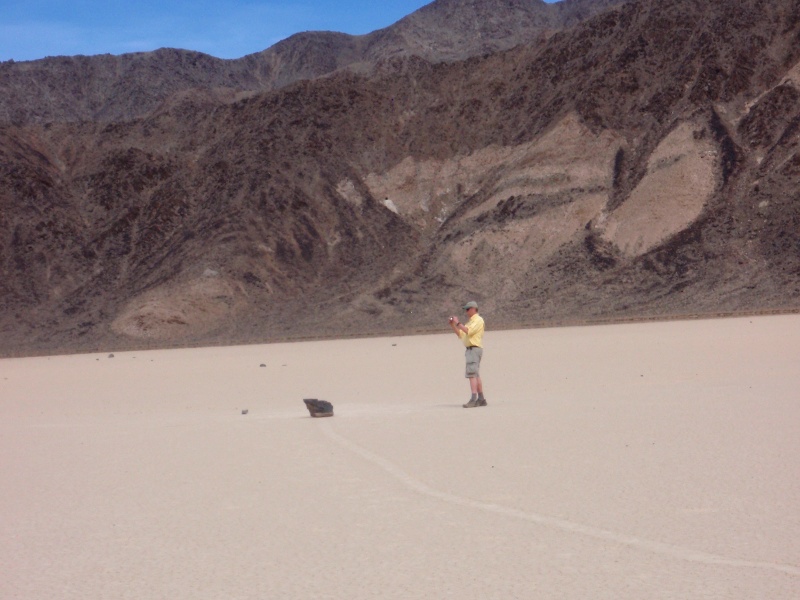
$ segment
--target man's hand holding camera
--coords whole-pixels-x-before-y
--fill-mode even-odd
[[[450,316],[449,319],[449,323],[453,329],[453,330],[457,332],[460,331],[465,331],[465,330],[461,324],[456,316]]]

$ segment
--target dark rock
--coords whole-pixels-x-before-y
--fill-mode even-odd
[[[248,414],[249,410],[247,409],[243,409],[241,412],[242,415],[244,415]]]
[[[260,367],[262,368],[266,367],[266,365],[262,363],[261,365],[260,363]]]
[[[323,417],[329,417],[333,416],[333,405],[327,401],[315,399],[303,399],[304,402],[311,416],[316,418]]]

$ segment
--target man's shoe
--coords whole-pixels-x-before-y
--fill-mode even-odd
[[[487,402],[485,398],[480,398],[476,400],[476,402],[475,406],[487,406]]]
[[[470,408],[479,406],[477,398],[476,400],[471,400],[465,404],[461,405],[465,408]]]

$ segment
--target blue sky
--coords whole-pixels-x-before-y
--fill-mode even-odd
[[[236,58],[265,49],[288,36],[301,31],[329,30],[355,34],[367,33],[387,26],[427,4],[432,0],[186,0],[0,0],[0,60],[32,60],[47,56],[137,52],[169,47],[201,51],[220,58]]]

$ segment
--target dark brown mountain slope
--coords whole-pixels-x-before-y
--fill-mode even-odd
[[[545,39],[557,31],[570,28],[582,21],[627,0],[566,0],[553,4],[547,4],[540,0],[437,0],[413,13],[392,26],[368,36],[365,57],[372,63],[387,58],[399,56],[418,56],[432,62],[455,61],[508,49],[520,44],[528,44]]]
[[[286,337],[360,334],[433,327],[466,296],[477,298],[493,327],[588,319],[640,318],[797,308],[800,285],[800,42],[800,9],[795,2],[703,2],[671,0],[631,2],[541,42],[461,62],[432,64],[416,57],[391,59],[369,76],[343,73],[221,105],[212,97],[185,94],[146,118],[126,123],[5,127],[0,132],[0,336],[5,353],[266,340]]]
[[[377,63],[390,57],[418,55],[432,62],[457,60],[542,38],[625,0],[571,0],[552,5],[536,0],[438,0],[388,28],[361,37],[331,32],[308,32],[297,34],[261,52],[233,60],[222,60],[201,53],[174,49],[161,49],[154,52],[95,56],[57,57],[18,63],[11,61],[0,63],[0,121],[18,124],[30,123],[128,120],[143,116],[155,109],[172,94],[199,89],[220,94],[220,99],[232,99],[241,94],[277,89],[295,81],[323,76],[345,67],[364,72]]]

